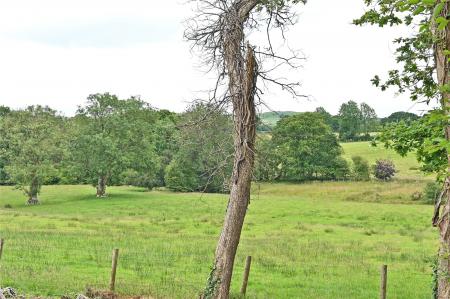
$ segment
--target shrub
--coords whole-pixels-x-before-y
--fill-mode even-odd
[[[393,162],[389,160],[377,160],[375,164],[374,166],[373,164],[373,173],[376,178],[382,180],[389,180],[395,175],[396,171],[395,166]]]
[[[200,175],[198,174],[197,169],[201,168],[194,159],[175,159],[166,167],[165,174],[165,179],[166,187],[173,191],[186,192],[200,191],[203,186],[201,182]]]
[[[342,149],[335,135],[329,125],[325,123],[323,117],[317,113],[306,112],[282,118],[277,124],[273,131],[271,142],[276,153],[276,157],[279,161],[273,165],[277,166],[275,176],[281,180],[294,181],[321,180],[342,179],[348,171],[348,167],[341,157]]]
[[[195,104],[179,117],[177,125],[179,128],[175,137],[177,149],[165,170],[164,180],[167,188],[174,191],[193,192],[204,192],[215,193],[228,192],[229,188],[229,179],[232,172],[233,164],[233,155],[234,151],[232,134],[233,130],[232,119],[224,110],[217,110],[212,106],[204,104]]]
[[[353,179],[357,181],[366,181],[370,179],[370,169],[368,161],[360,156],[353,156],[352,159],[353,163],[352,174]]]
[[[426,203],[430,204],[434,204],[437,197],[441,191],[441,185],[437,182],[429,182],[425,187],[423,192],[424,194],[424,199]]]
[[[411,194],[411,200],[416,201],[418,201],[422,199],[423,195],[423,193],[418,191],[417,191]]]
[[[144,187],[150,190],[154,188],[157,184],[157,179],[155,176],[147,174],[140,173],[134,170],[130,169],[128,169],[121,174],[120,179],[120,183],[122,184],[134,186],[139,187]]]
[[[334,179],[341,180],[345,180],[349,178],[351,174],[349,163],[344,158],[340,157],[339,157],[334,161],[334,165],[332,167],[332,171],[330,171],[330,173]]]

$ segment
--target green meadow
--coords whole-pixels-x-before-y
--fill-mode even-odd
[[[361,156],[368,160],[371,165],[378,159],[386,159],[394,161],[396,167],[398,172],[396,175],[396,179],[411,179],[413,180],[425,178],[431,179],[431,176],[424,175],[420,170],[420,166],[417,161],[414,154],[410,154],[406,157],[402,157],[392,150],[385,149],[383,145],[379,144],[375,147],[368,142],[352,142],[348,143],[341,143],[344,153],[344,157],[350,161],[352,156]]]
[[[255,184],[238,251],[232,285],[233,296],[237,298],[246,256],[251,255],[253,259],[246,298],[377,298],[379,287],[379,269],[382,264],[388,264],[388,298],[430,298],[432,285],[431,264],[438,245],[437,231],[431,227],[432,206],[411,200],[411,194],[422,189],[429,179],[420,174],[413,156],[404,158],[382,148],[370,148],[367,143],[343,143],[346,158],[356,155],[364,156],[372,162],[379,158],[392,158],[399,169],[398,178],[390,182],[318,182],[303,184]],[[150,295],[156,298],[197,298],[208,276],[227,203],[227,196],[195,193],[175,193],[162,190],[150,191],[133,187],[109,187],[107,199],[95,199],[95,190],[90,186],[44,186],[41,196],[42,205],[36,206],[24,206],[25,197],[18,191],[9,186],[0,187],[0,235],[6,242],[0,265],[0,286],[13,286],[21,293],[46,297],[56,297],[80,293],[88,286],[106,290],[109,280],[112,248],[120,248],[116,288],[117,292],[124,295]]]

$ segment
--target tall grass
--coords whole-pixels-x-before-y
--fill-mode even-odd
[[[90,186],[45,186],[42,193],[42,205],[33,207],[25,206],[22,194],[10,187],[0,187],[0,236],[6,239],[4,254],[0,264],[0,285],[14,287],[26,294],[52,297],[75,294],[89,285],[99,288],[107,288],[112,248],[119,247],[120,251],[116,290],[123,294],[134,295],[149,294],[158,298],[195,298],[204,286],[209,273],[227,202],[225,195],[171,193],[160,191],[146,192],[142,189],[129,187],[114,187],[109,189],[110,196],[106,199],[96,199]],[[247,293],[247,298],[377,298],[379,282],[379,266],[384,263],[389,265],[388,297],[393,298],[430,298],[432,280],[430,262],[437,248],[436,232],[429,226],[432,207],[410,201],[410,194],[421,189],[424,182],[399,181],[387,182],[336,182],[301,184],[269,184],[255,185],[239,248],[232,286],[233,295],[237,296],[246,256],[253,255],[253,261]]]

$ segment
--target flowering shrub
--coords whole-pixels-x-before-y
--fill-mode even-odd
[[[373,164],[373,173],[376,178],[382,180],[389,180],[395,175],[396,171],[395,166],[392,161],[388,160],[377,160],[375,164],[374,166]]]

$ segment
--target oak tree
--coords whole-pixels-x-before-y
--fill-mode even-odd
[[[28,198],[27,204],[33,205],[39,203],[38,194],[40,193],[42,185],[51,178],[57,176],[59,169],[58,169],[65,155],[64,146],[64,139],[65,133],[64,119],[53,110],[47,107],[37,106],[31,106],[23,110],[12,111],[8,113],[0,119],[0,152],[1,160],[6,161],[5,171],[10,182],[15,184],[17,188],[23,191]]]

